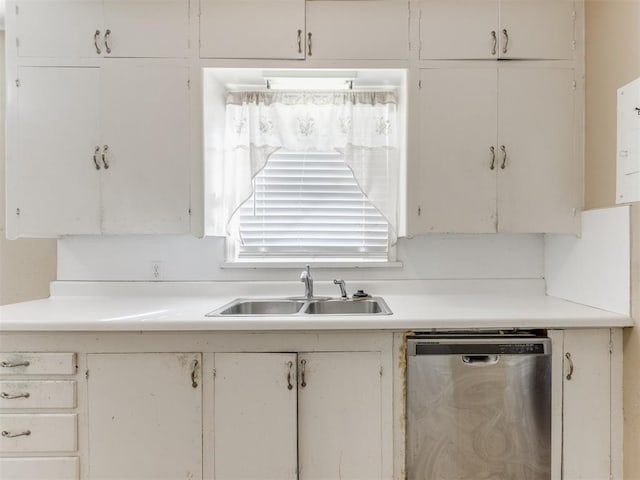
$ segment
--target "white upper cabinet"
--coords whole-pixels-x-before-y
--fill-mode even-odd
[[[106,163],[102,171],[102,232],[113,234],[139,233],[152,234],[185,233],[189,231],[190,216],[189,122],[190,118],[188,81],[189,73],[186,67],[151,66],[145,65],[127,67],[117,64],[102,68],[102,150]]]
[[[200,56],[207,58],[246,58],[301,59],[305,57],[305,0],[200,0]]]
[[[420,59],[572,59],[574,52],[574,25],[575,21],[574,4],[572,0],[422,0],[420,4]]]
[[[25,57],[87,58],[106,57],[128,57],[183,58],[189,55],[189,0],[19,0],[16,4],[16,12],[18,56]]]
[[[317,0],[311,1],[294,0],[200,0],[200,57],[207,58],[292,59],[380,60],[391,59],[408,60],[409,44],[408,28],[409,22],[409,10],[407,2],[396,0],[337,0]]]
[[[7,162],[7,174],[11,181],[7,193],[8,209],[7,236],[55,236],[65,234],[94,234],[100,232],[100,179],[94,152],[100,140],[100,107],[95,94],[100,91],[100,68],[36,68],[24,67],[19,70],[20,86],[17,90],[17,137],[15,142],[10,141]]]
[[[421,231],[428,232],[486,233],[496,232],[496,165],[498,74],[497,68],[467,68],[454,69],[426,69],[421,71],[420,110],[420,213]]]
[[[379,0],[367,1],[331,0],[314,0],[307,2],[306,10],[307,40],[307,58],[319,59],[372,60],[407,60],[409,53],[409,42],[408,33],[409,11],[407,2],[393,0],[389,1]]]
[[[12,181],[7,194],[10,215],[7,220],[7,235],[11,238],[22,236],[51,237],[68,234],[159,234],[188,233],[190,229],[190,146],[190,109],[187,67],[139,65],[135,66],[112,65],[98,68],[24,67],[18,68],[17,107],[17,142],[9,142],[8,174]]]
[[[498,173],[498,199],[499,231],[511,233],[543,232],[552,233],[576,233],[579,228],[579,213],[582,207],[582,163],[575,150],[576,140],[574,114],[575,93],[574,88],[574,70],[567,68],[539,69],[530,67],[524,68],[500,68],[499,73],[499,87],[498,116],[499,120],[498,143],[501,167]]]
[[[421,71],[420,110],[420,183],[418,224],[415,233],[575,233],[579,227],[579,212],[582,206],[581,163],[575,151],[576,136],[574,114],[574,71],[568,68],[540,68],[521,65],[516,66],[425,69]]]

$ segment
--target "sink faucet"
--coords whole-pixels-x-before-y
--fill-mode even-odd
[[[313,279],[310,272],[310,266],[306,264],[306,268],[302,272],[300,276],[300,281],[304,283],[305,287],[305,298],[309,299],[313,298]]]
[[[339,285],[339,286],[341,293],[341,298],[346,300],[348,297],[345,286],[345,281],[341,279],[334,279],[333,282],[335,285]]]

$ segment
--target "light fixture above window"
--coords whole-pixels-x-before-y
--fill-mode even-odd
[[[269,71],[263,71],[263,77],[266,82],[267,89],[278,90],[352,90],[354,81],[357,77],[357,72],[353,71],[285,70],[273,70]]]

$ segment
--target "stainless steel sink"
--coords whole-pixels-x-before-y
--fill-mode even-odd
[[[305,311],[306,314],[323,315],[387,315],[392,313],[382,298],[378,297],[368,297],[368,298],[349,300],[342,300],[342,299],[322,301],[310,301]]]
[[[205,315],[210,317],[227,316],[286,316],[297,315],[301,316],[312,315],[390,315],[392,312],[381,297],[370,297],[359,299],[316,298],[316,297],[311,299],[288,299],[284,298],[262,299],[255,299],[239,298],[228,304]]]
[[[305,301],[282,299],[245,299],[239,298],[219,309],[206,315],[209,316],[226,316],[230,315],[243,316],[250,316],[261,315],[270,316],[289,315],[298,313],[306,303]]]

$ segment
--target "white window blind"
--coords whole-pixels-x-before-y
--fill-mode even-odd
[[[237,254],[240,259],[261,257],[288,258],[296,257],[349,258],[380,260],[388,260],[389,240],[388,223],[378,210],[373,207],[361,191],[351,171],[337,152],[316,153],[279,151],[271,155],[265,167],[255,178],[255,193],[239,209],[237,216],[240,239],[237,246]]]

